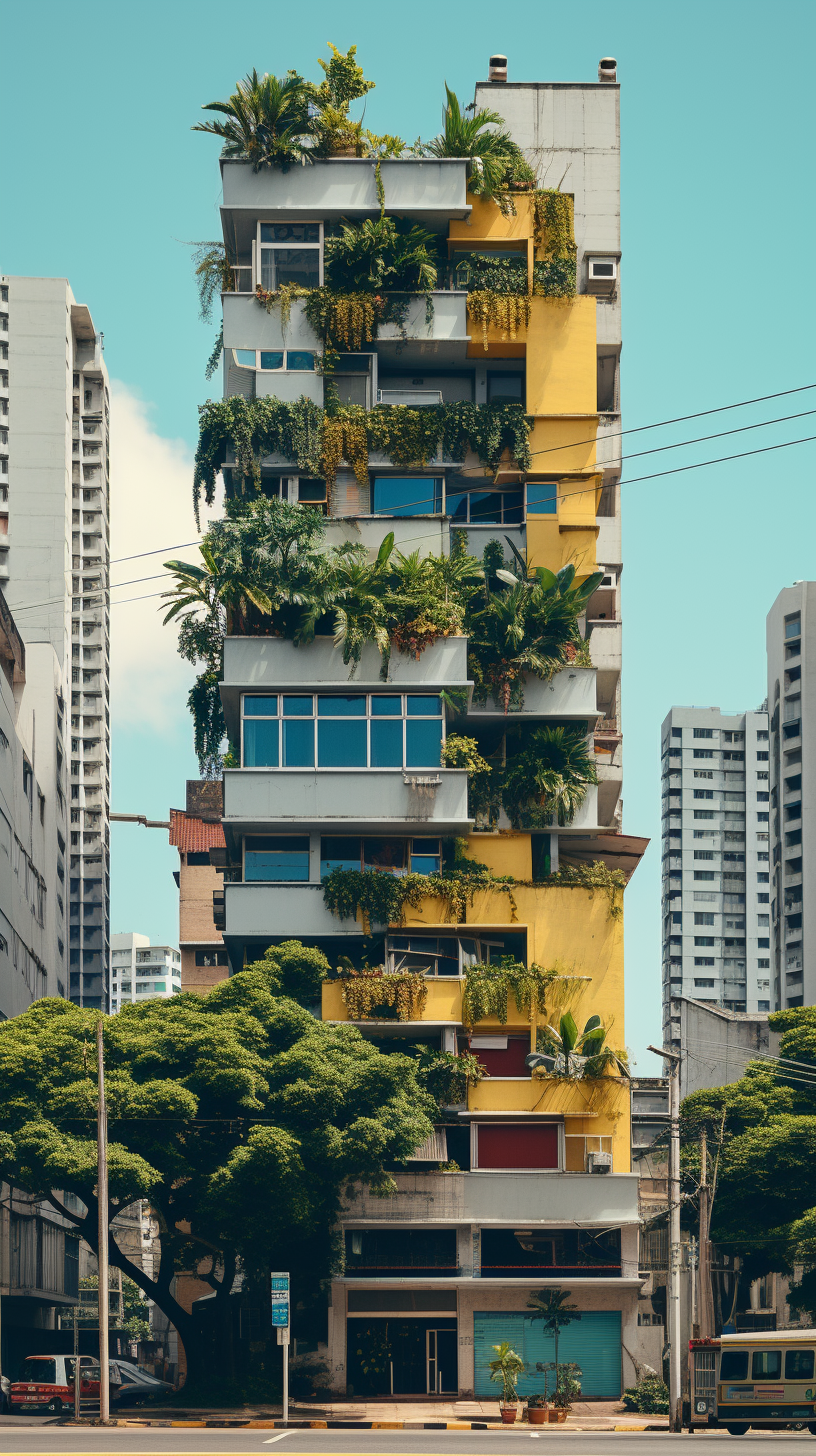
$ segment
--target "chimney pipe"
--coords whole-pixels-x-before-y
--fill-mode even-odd
[[[600,60],[598,70],[598,81],[601,83],[615,83],[617,80],[616,68],[617,64],[615,58],[605,57]]]
[[[507,59],[506,55],[498,54],[492,54],[489,59],[489,65],[488,82],[507,83]]]

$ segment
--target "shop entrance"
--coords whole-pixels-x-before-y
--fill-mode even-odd
[[[347,1391],[355,1396],[445,1394],[458,1392],[457,1320],[436,1315],[421,1317],[347,1318]]]

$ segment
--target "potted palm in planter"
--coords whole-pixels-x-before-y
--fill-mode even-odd
[[[550,1414],[555,1416],[556,1422],[565,1422],[574,1402],[581,1394],[581,1387],[578,1377],[583,1373],[573,1361],[560,1365],[559,1370],[556,1390],[553,1399],[554,1411]]]
[[[548,1422],[548,1402],[546,1393],[542,1394],[538,1393],[530,1396],[527,1403],[528,1422],[531,1424],[543,1424]]]
[[[519,1377],[525,1370],[524,1360],[513,1350],[508,1342],[504,1341],[492,1347],[496,1352],[496,1359],[489,1361],[490,1379],[501,1385],[500,1407],[502,1424],[514,1424],[517,1417],[518,1396],[516,1387]]]
[[[532,1320],[542,1319],[545,1333],[554,1335],[555,1358],[550,1368],[554,1368],[556,1389],[553,1399],[553,1409],[549,1418],[559,1422],[564,1422],[576,1393],[580,1394],[580,1388],[574,1375],[581,1372],[573,1362],[560,1365],[558,1360],[560,1331],[581,1316],[576,1305],[569,1303],[569,1293],[561,1289],[545,1289],[531,1294],[526,1306],[533,1311]]]

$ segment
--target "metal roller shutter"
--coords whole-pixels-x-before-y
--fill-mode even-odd
[[[474,1320],[475,1395],[479,1398],[497,1398],[498,1386],[490,1380],[489,1361],[495,1357],[493,1346],[506,1340],[524,1360],[527,1368],[518,1385],[519,1394],[524,1397],[543,1390],[544,1376],[536,1371],[536,1363],[548,1363],[554,1359],[555,1348],[553,1336],[544,1334],[541,1321],[534,1322],[520,1312],[475,1312]],[[559,1340],[559,1363],[573,1361],[582,1368],[582,1394],[588,1397],[614,1399],[621,1395],[621,1316],[619,1311],[588,1311],[560,1333]],[[553,1374],[548,1376],[550,1392],[553,1387]]]

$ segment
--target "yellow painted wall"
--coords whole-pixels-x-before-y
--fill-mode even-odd
[[[527,410],[532,415],[579,414],[594,415],[597,411],[596,299],[592,296],[580,295],[570,299],[532,297],[531,316],[527,331]]]
[[[592,470],[596,463],[597,414],[586,417],[537,417],[530,438],[530,446],[532,457],[531,475],[550,476],[554,474]]]
[[[467,853],[470,858],[486,865],[491,872],[498,875],[511,875],[521,880],[532,879],[532,851],[530,834],[503,831],[498,834],[472,834],[467,841]]]

